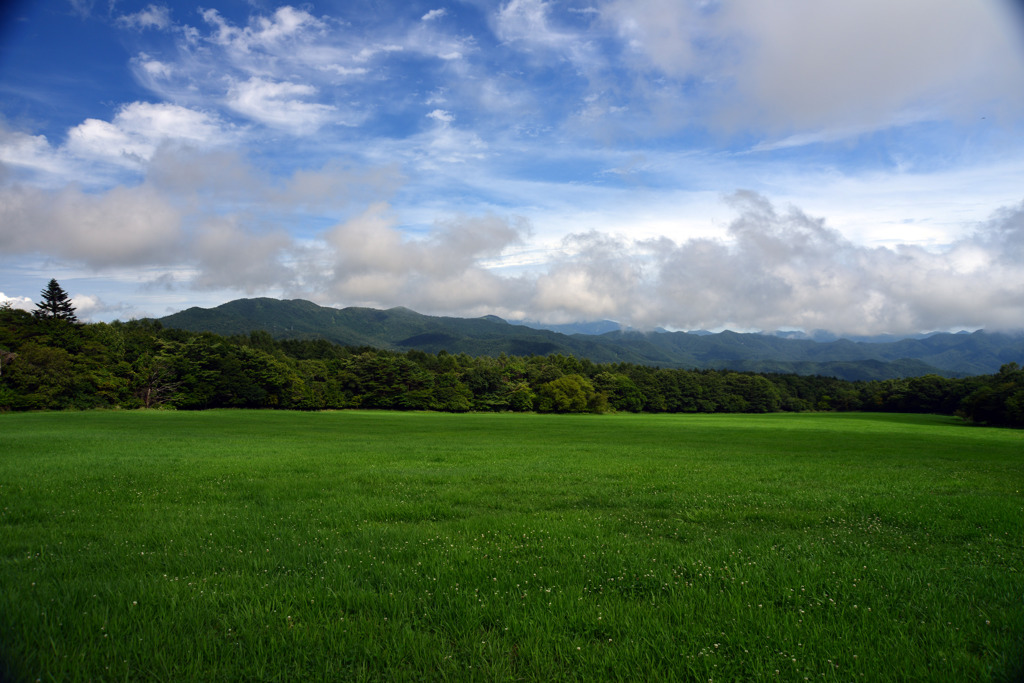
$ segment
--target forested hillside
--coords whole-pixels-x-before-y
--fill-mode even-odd
[[[160,319],[163,326],[232,336],[262,329],[276,339],[323,339],[343,345],[366,346],[397,351],[418,350],[436,354],[443,350],[477,356],[565,354],[599,363],[630,363],[680,369],[712,369],[833,376],[849,380],[891,379],[931,374],[959,377],[997,372],[1004,363],[1024,361],[1024,335],[980,332],[969,334],[936,334],[921,338],[874,342],[840,339],[824,342],[761,334],[729,332],[698,334],[679,332],[606,331],[600,334],[568,334],[511,324],[494,316],[469,319],[423,315],[407,309],[328,308],[307,301],[260,298],[235,300],[211,309],[191,308]]]
[[[80,325],[73,320],[34,315],[7,307],[0,309],[0,411],[106,408],[280,408],[306,410],[357,408],[454,411],[628,412],[751,412],[833,410],[954,413],[977,423],[1024,426],[1024,370],[1010,362],[995,374],[956,379],[932,375],[911,378],[851,382],[828,377],[661,368],[632,363],[599,363],[565,354],[474,356],[463,353],[405,351],[338,345],[323,339],[275,339],[266,331],[227,336],[168,328],[153,320]]]

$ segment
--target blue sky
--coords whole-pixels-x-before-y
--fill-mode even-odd
[[[805,0],[529,0],[441,2],[358,0],[296,4],[38,0],[5,9],[0,37],[0,299],[28,308],[53,276],[71,293],[82,317],[93,321],[153,316],[248,296],[310,299],[324,305],[405,306],[424,313],[467,316],[488,314],[553,322],[610,319],[642,328],[767,330],[792,328],[859,334],[1024,326],[1024,18],[1010,1],[876,0],[809,2]]]

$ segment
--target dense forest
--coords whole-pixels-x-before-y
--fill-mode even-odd
[[[81,324],[75,319],[73,309],[63,305],[60,288],[47,294],[35,314],[5,306],[0,309],[0,411],[112,408],[169,408],[195,410],[224,407],[310,410],[354,408],[445,411],[630,412],[693,413],[697,412],[854,411],[917,412],[958,415],[974,423],[1024,427],[1024,370],[1016,363],[1005,364],[997,374],[954,379],[931,375],[902,379],[850,382],[829,377],[708,370],[663,369],[628,363],[600,364],[566,355],[475,357],[460,353],[385,350],[337,345],[324,340],[276,340],[266,332],[227,336],[165,328],[153,320]]]

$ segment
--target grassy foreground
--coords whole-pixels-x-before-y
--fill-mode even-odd
[[[56,680],[339,680],[1017,680],[1024,642],[1024,432],[969,427],[942,417],[842,414],[667,416],[562,416],[353,412],[315,413],[212,411],[199,413],[111,412],[0,415],[0,657],[0,678]]]

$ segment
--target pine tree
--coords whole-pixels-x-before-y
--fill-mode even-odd
[[[75,309],[72,305],[68,295],[55,279],[51,279],[47,287],[40,292],[44,300],[36,304],[37,310],[33,312],[37,318],[51,320],[63,320],[73,323],[77,323],[77,318],[75,314]]]

